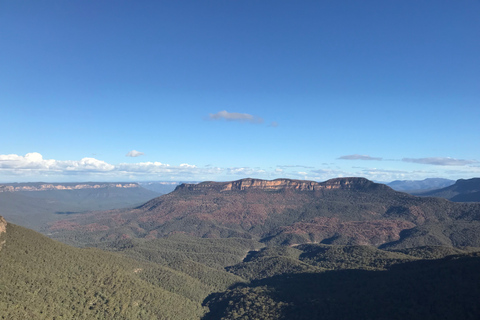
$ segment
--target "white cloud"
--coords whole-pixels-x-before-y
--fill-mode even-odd
[[[125,155],[128,157],[136,157],[144,155],[144,154],[145,153],[141,152],[135,150],[133,150],[129,152]]]
[[[383,159],[379,157],[372,157],[368,155],[363,155],[355,154],[353,155],[347,155],[339,157],[338,159],[345,160],[375,160],[379,161]]]
[[[466,166],[466,165],[478,163],[478,161],[473,160],[469,160],[457,159],[446,157],[431,157],[427,158],[403,158],[402,161],[405,162],[417,163],[422,164],[426,164],[444,166]]]
[[[244,113],[234,113],[236,112],[231,113],[224,110],[214,114],[209,114],[209,119],[214,120],[219,120],[223,119],[229,121],[249,122],[252,123],[263,123],[263,119],[259,117]]]
[[[48,159],[50,160],[45,160],[41,154],[35,152],[33,153],[29,153],[23,156],[13,154],[7,155],[0,155],[0,170],[5,171],[25,171],[50,173],[61,172],[99,172],[110,171],[114,169],[114,166],[103,161],[92,158],[86,158],[76,161],[68,160],[64,161]]]
[[[61,180],[69,179],[66,177],[74,175],[83,179],[94,179],[119,180],[127,178],[130,180],[135,179],[177,179],[182,180],[200,177],[216,177],[222,174],[236,174],[235,170],[228,169],[209,166],[200,168],[195,165],[184,163],[177,166],[158,162],[148,162],[130,163],[110,164],[104,161],[93,158],[84,158],[80,160],[69,160],[63,161],[51,159],[44,159],[42,155],[38,153],[30,153],[24,156],[14,154],[4,155],[0,155],[0,179],[6,179],[6,177],[11,176],[17,181],[19,177],[26,181],[40,180],[45,178]],[[248,170],[248,168],[242,168],[242,172],[246,174],[255,173],[261,173],[263,170]]]
[[[286,178],[322,181],[337,177],[356,176],[378,181],[409,180],[418,180],[430,177],[442,177],[454,179],[480,176],[480,167],[475,165],[467,165],[451,167],[455,170],[446,170],[440,167],[436,167],[426,171],[414,171],[395,168],[353,168],[349,170],[337,168],[321,168],[317,169],[301,165],[278,166],[267,170],[256,167],[230,167],[198,166],[187,163],[172,165],[160,162],[144,162],[111,164],[104,161],[88,157],[78,160],[66,160],[44,159],[41,154],[34,152],[23,156],[14,154],[0,155],[0,181],[14,181],[18,182],[37,181],[113,181],[129,180],[138,181],[146,180],[201,181],[212,180],[221,181],[234,180],[248,177],[265,179]],[[449,160],[440,163],[456,163],[464,161],[447,158],[441,158]]]

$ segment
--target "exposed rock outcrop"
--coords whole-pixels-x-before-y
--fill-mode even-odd
[[[368,179],[351,177],[353,178],[338,178],[319,183],[314,181],[300,180],[285,179],[265,180],[248,178],[229,182],[204,182],[196,184],[182,184],[176,188],[176,191],[184,190],[193,191],[216,191],[220,192],[229,191],[240,191],[254,189],[259,189],[267,191],[275,191],[287,189],[302,191],[311,191],[337,189],[363,189],[372,187],[383,188],[388,188],[387,186],[374,183]]]
[[[6,229],[7,223],[5,219],[1,216],[0,217],[0,250],[1,250],[5,242],[4,237],[5,232],[6,234]]]
[[[1,216],[0,217],[0,234],[4,233],[5,231],[6,233],[6,227],[7,223],[5,219]]]

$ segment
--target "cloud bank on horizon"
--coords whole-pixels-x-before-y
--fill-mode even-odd
[[[192,164],[184,163],[177,165],[171,165],[156,161],[144,162],[111,164],[104,161],[88,157],[77,160],[65,160],[45,159],[40,153],[32,152],[23,156],[14,154],[0,155],[0,181],[7,182],[51,180],[60,181],[85,181],[95,179],[110,181],[177,180],[187,180],[191,181],[210,180],[235,180],[248,177],[265,179],[286,178],[322,181],[337,177],[360,176],[377,181],[390,181],[402,179],[414,180],[439,175],[439,171],[431,170],[408,170],[354,167],[350,170],[334,167],[317,167],[301,165],[277,165],[276,168],[228,167],[205,166],[201,167]],[[404,158],[403,161],[423,165],[452,167],[456,166],[455,170],[448,170],[444,173],[459,177],[471,176],[480,174],[480,166],[475,165],[478,161],[449,158]],[[369,156],[357,156],[356,160],[368,160]]]
[[[475,160],[453,159],[455,158],[445,157],[431,157],[429,158],[403,158],[402,161],[407,162],[423,164],[427,164],[441,166],[464,166],[477,163],[479,162]]]

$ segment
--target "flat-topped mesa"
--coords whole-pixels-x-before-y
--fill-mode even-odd
[[[10,184],[0,185],[0,192],[7,192],[30,191],[36,191],[59,190],[72,190],[89,189],[112,188],[136,188],[141,187],[136,183],[18,183],[14,184]]]
[[[255,189],[270,191],[275,191],[288,189],[300,191],[312,191],[334,189],[362,189],[369,188],[373,186],[382,186],[364,178],[336,178],[321,183],[313,181],[303,180],[284,179],[266,180],[248,178],[235,181],[227,182],[215,182],[209,181],[196,184],[181,184],[174,190],[179,191],[215,191],[219,192],[230,191],[239,191]]]

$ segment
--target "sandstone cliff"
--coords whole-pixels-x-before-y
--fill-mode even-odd
[[[314,181],[285,179],[265,180],[248,178],[235,181],[227,182],[204,182],[197,184],[182,184],[176,188],[176,191],[186,190],[187,191],[216,191],[220,192],[229,191],[239,191],[257,189],[268,191],[276,191],[289,189],[293,190],[304,191],[331,190],[332,189],[362,189],[374,187],[377,188],[390,188],[386,186],[374,183],[364,178],[338,178],[319,183]]]
[[[5,232],[6,234],[6,229],[7,223],[5,219],[1,216],[0,217],[0,250],[1,250],[5,242],[4,237]]]
[[[0,217],[0,234],[4,233],[5,231],[6,233],[6,227],[7,223],[5,219],[1,216]]]

